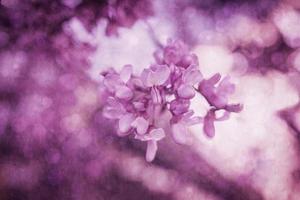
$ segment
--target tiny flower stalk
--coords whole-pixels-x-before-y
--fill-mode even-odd
[[[175,142],[181,144],[186,144],[189,133],[188,127],[196,124],[203,123],[203,132],[209,137],[215,136],[215,129],[214,122],[228,119],[231,112],[240,112],[243,107],[239,104],[228,104],[228,97],[233,93],[235,88],[228,76],[222,79],[220,74],[218,73],[207,79],[204,79],[199,69],[198,60],[196,55],[189,52],[187,47],[180,40],[169,40],[166,46],[161,50],[155,53],[156,63],[143,70],[140,76],[133,74],[132,65],[125,65],[122,70],[118,72],[112,69],[102,73],[101,86],[104,90],[104,99],[106,99],[103,110],[104,117],[117,121],[118,126],[116,131],[119,136],[126,136],[132,134],[136,139],[147,142],[146,159],[149,163],[154,159],[158,148],[158,142],[166,136],[166,132],[161,122],[167,123],[171,128],[172,136]],[[196,92],[204,97],[210,106],[205,116],[195,116],[194,111],[190,109],[191,100],[196,97]],[[223,111],[222,117],[217,117],[216,111]],[[169,112],[169,116],[164,114]]]

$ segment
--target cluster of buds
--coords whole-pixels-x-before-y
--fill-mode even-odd
[[[188,131],[188,127],[196,124],[203,123],[203,129],[205,134],[209,137],[213,137],[215,132],[213,122],[228,119],[230,112],[239,112],[243,107],[239,104],[228,104],[228,96],[234,92],[234,85],[229,82],[229,77],[226,77],[221,80],[221,75],[217,73],[209,79],[204,79],[199,69],[198,60],[196,55],[189,52],[188,48],[181,41],[175,40],[169,40],[166,46],[161,50],[155,53],[156,63],[143,70],[140,76],[134,75],[132,65],[125,65],[119,73],[112,68],[101,74],[101,82],[104,89],[104,96],[106,100],[103,110],[104,117],[117,121],[117,134],[120,136],[126,136],[132,133],[136,139],[147,142],[146,160],[150,162],[154,159],[157,149],[157,143],[166,136],[167,129],[162,125],[162,121],[168,124],[175,142],[185,144]],[[210,107],[207,113],[204,117],[196,116],[194,112],[190,107],[191,101],[197,93],[201,94],[207,101]],[[223,110],[223,116],[217,118],[216,111]]]

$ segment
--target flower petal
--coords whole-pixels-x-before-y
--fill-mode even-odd
[[[120,77],[123,82],[126,83],[128,83],[126,82],[130,79],[133,69],[132,65],[125,65],[122,69],[120,73]]]
[[[152,100],[154,104],[160,104],[162,102],[162,98],[159,90],[158,89],[153,87],[152,89],[151,87],[151,94]]]
[[[163,55],[165,63],[169,64],[174,63],[174,64],[178,63],[181,59],[182,57],[187,51],[188,50],[186,45],[182,42],[178,40],[170,41],[172,40],[168,41],[168,44],[164,49]]]
[[[203,122],[203,118],[198,116],[194,116],[196,117],[192,117],[188,119],[185,119],[185,121],[186,125],[190,126],[201,123]]]
[[[116,92],[116,97],[121,98],[119,99],[124,99],[128,100],[132,98],[133,94],[133,93],[130,88],[127,88],[129,87],[123,85],[123,86],[118,87],[117,91]]]
[[[216,92],[216,88],[214,85],[219,81],[221,77],[220,74],[215,74],[214,76],[207,80],[205,80],[201,81],[198,88],[199,92],[203,95],[211,106],[215,106],[216,108],[221,109],[225,107],[228,101],[227,95],[223,93],[224,94],[219,94]]]
[[[177,123],[172,125],[172,135],[175,142],[179,144],[187,144],[188,142],[188,135],[189,133],[187,127],[182,123]]]
[[[103,82],[103,83],[107,89],[111,92],[114,92],[118,86],[119,85],[123,83],[121,81],[119,75],[115,74],[107,74],[104,79]]]
[[[138,117],[130,124],[137,129],[137,133],[140,135],[142,135],[146,133],[148,129],[149,123],[147,120],[142,117]]]
[[[148,82],[148,78],[150,73],[150,69],[144,69],[141,74],[140,77],[141,80],[144,85],[148,87],[152,87],[147,84]]]
[[[179,97],[187,99],[193,98],[195,95],[195,91],[193,87],[189,85],[182,84],[182,86],[181,84],[177,90],[177,93]]]
[[[182,56],[181,60],[177,65],[184,67],[182,68],[187,68],[192,65],[198,65],[199,63],[198,64],[198,59],[196,55],[194,54],[189,54]]]
[[[158,148],[157,143],[156,141],[151,140],[147,142],[146,158],[147,163],[148,162],[152,162],[154,159]]]
[[[111,107],[115,108],[116,109],[124,109],[122,105],[118,100],[113,97],[111,97],[111,96],[107,98],[107,104]]]
[[[191,66],[187,68],[184,72],[182,78],[183,82],[187,84],[193,85],[199,83],[203,78],[202,74],[201,74],[200,70],[198,70],[196,66]]]
[[[136,110],[141,111],[145,111],[146,109],[144,103],[138,102],[133,102],[133,105]]]
[[[166,65],[154,65],[156,66],[151,66],[151,71],[150,69],[147,79],[147,83],[146,81],[147,86],[151,87],[152,86],[156,86],[164,84],[168,79],[170,74],[170,70],[168,66]]]
[[[220,82],[218,81],[222,78],[221,77],[220,73],[217,73],[215,74],[210,78],[207,80],[206,79],[207,83],[207,84],[212,85],[212,86],[216,84],[218,82]]]
[[[229,111],[230,112],[234,112],[238,113],[239,112],[243,109],[243,105],[241,104],[230,104],[225,106],[225,110]]]
[[[151,130],[149,134],[148,133],[148,137],[152,140],[158,141],[164,138],[165,137],[165,133],[163,129],[161,128],[157,128],[159,129],[155,129]]]
[[[105,108],[104,106],[103,112],[103,116],[108,119],[118,119],[124,114],[124,110],[120,109],[117,109],[113,107],[107,106]]]
[[[142,141],[148,141],[152,140],[154,141],[158,141],[164,138],[165,137],[165,133],[163,129],[161,128],[157,128],[159,129],[154,129],[150,131],[150,133],[142,135],[135,135],[135,139],[138,139]]]
[[[124,115],[120,117],[118,125],[119,131],[121,133],[125,133],[129,131],[131,127],[131,124],[134,120],[135,119],[133,114],[129,113],[129,114]]]
[[[213,137],[215,134],[215,129],[214,125],[215,117],[214,111],[209,111],[204,118],[204,124],[203,129],[205,134],[209,137]]]
[[[172,101],[171,100],[170,107],[170,111],[175,115],[180,115],[185,113],[189,111],[190,102],[189,100],[181,99],[176,99]]]
[[[226,76],[219,84],[217,88],[217,93],[220,95],[225,95],[227,96],[233,93],[234,93],[235,87],[235,85],[230,82],[230,77],[228,76]]]

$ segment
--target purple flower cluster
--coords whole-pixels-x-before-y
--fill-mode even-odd
[[[167,45],[162,50],[155,53],[156,63],[143,70],[140,76],[133,75],[132,65],[126,65],[119,73],[112,69],[102,73],[102,85],[104,89],[104,95],[107,99],[103,109],[103,115],[107,118],[118,121],[117,135],[122,136],[133,134],[136,139],[147,142],[146,160],[150,162],[154,159],[157,149],[157,142],[165,137],[167,128],[160,122],[168,122],[167,124],[171,129],[172,135],[176,143],[185,144],[189,126],[200,123],[204,124],[203,129],[205,134],[209,137],[214,137],[214,122],[227,119],[229,116],[230,112],[239,112],[242,108],[240,104],[228,104],[228,96],[234,92],[234,85],[229,82],[229,76],[222,79],[220,74],[216,74],[208,79],[204,79],[199,69],[197,56],[189,52],[187,46],[179,40],[169,40]],[[206,99],[210,106],[206,116],[202,117],[194,115],[194,111],[190,109],[191,100],[195,97],[196,93],[201,94]],[[215,116],[217,110],[223,110],[224,114],[220,117]]]

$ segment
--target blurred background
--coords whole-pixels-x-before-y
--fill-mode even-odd
[[[299,102],[300,82],[300,1],[296,0],[0,0],[0,200],[141,200],[203,200],[300,200],[300,106]],[[198,56],[200,69],[205,78],[217,72],[230,76],[237,88],[230,101],[243,103],[244,108],[241,113],[232,115],[230,119],[216,124],[216,136],[210,140],[203,134],[201,125],[190,128],[191,145],[180,145],[167,138],[161,141],[155,160],[151,164],[145,161],[145,144],[128,137],[120,138],[115,134],[114,123],[102,117],[103,102],[99,94],[100,72],[112,67],[119,71],[125,64],[132,64],[137,74],[154,62],[153,52],[166,44],[168,38],[180,39]],[[201,100],[192,102],[193,109],[200,115],[207,110]]]

